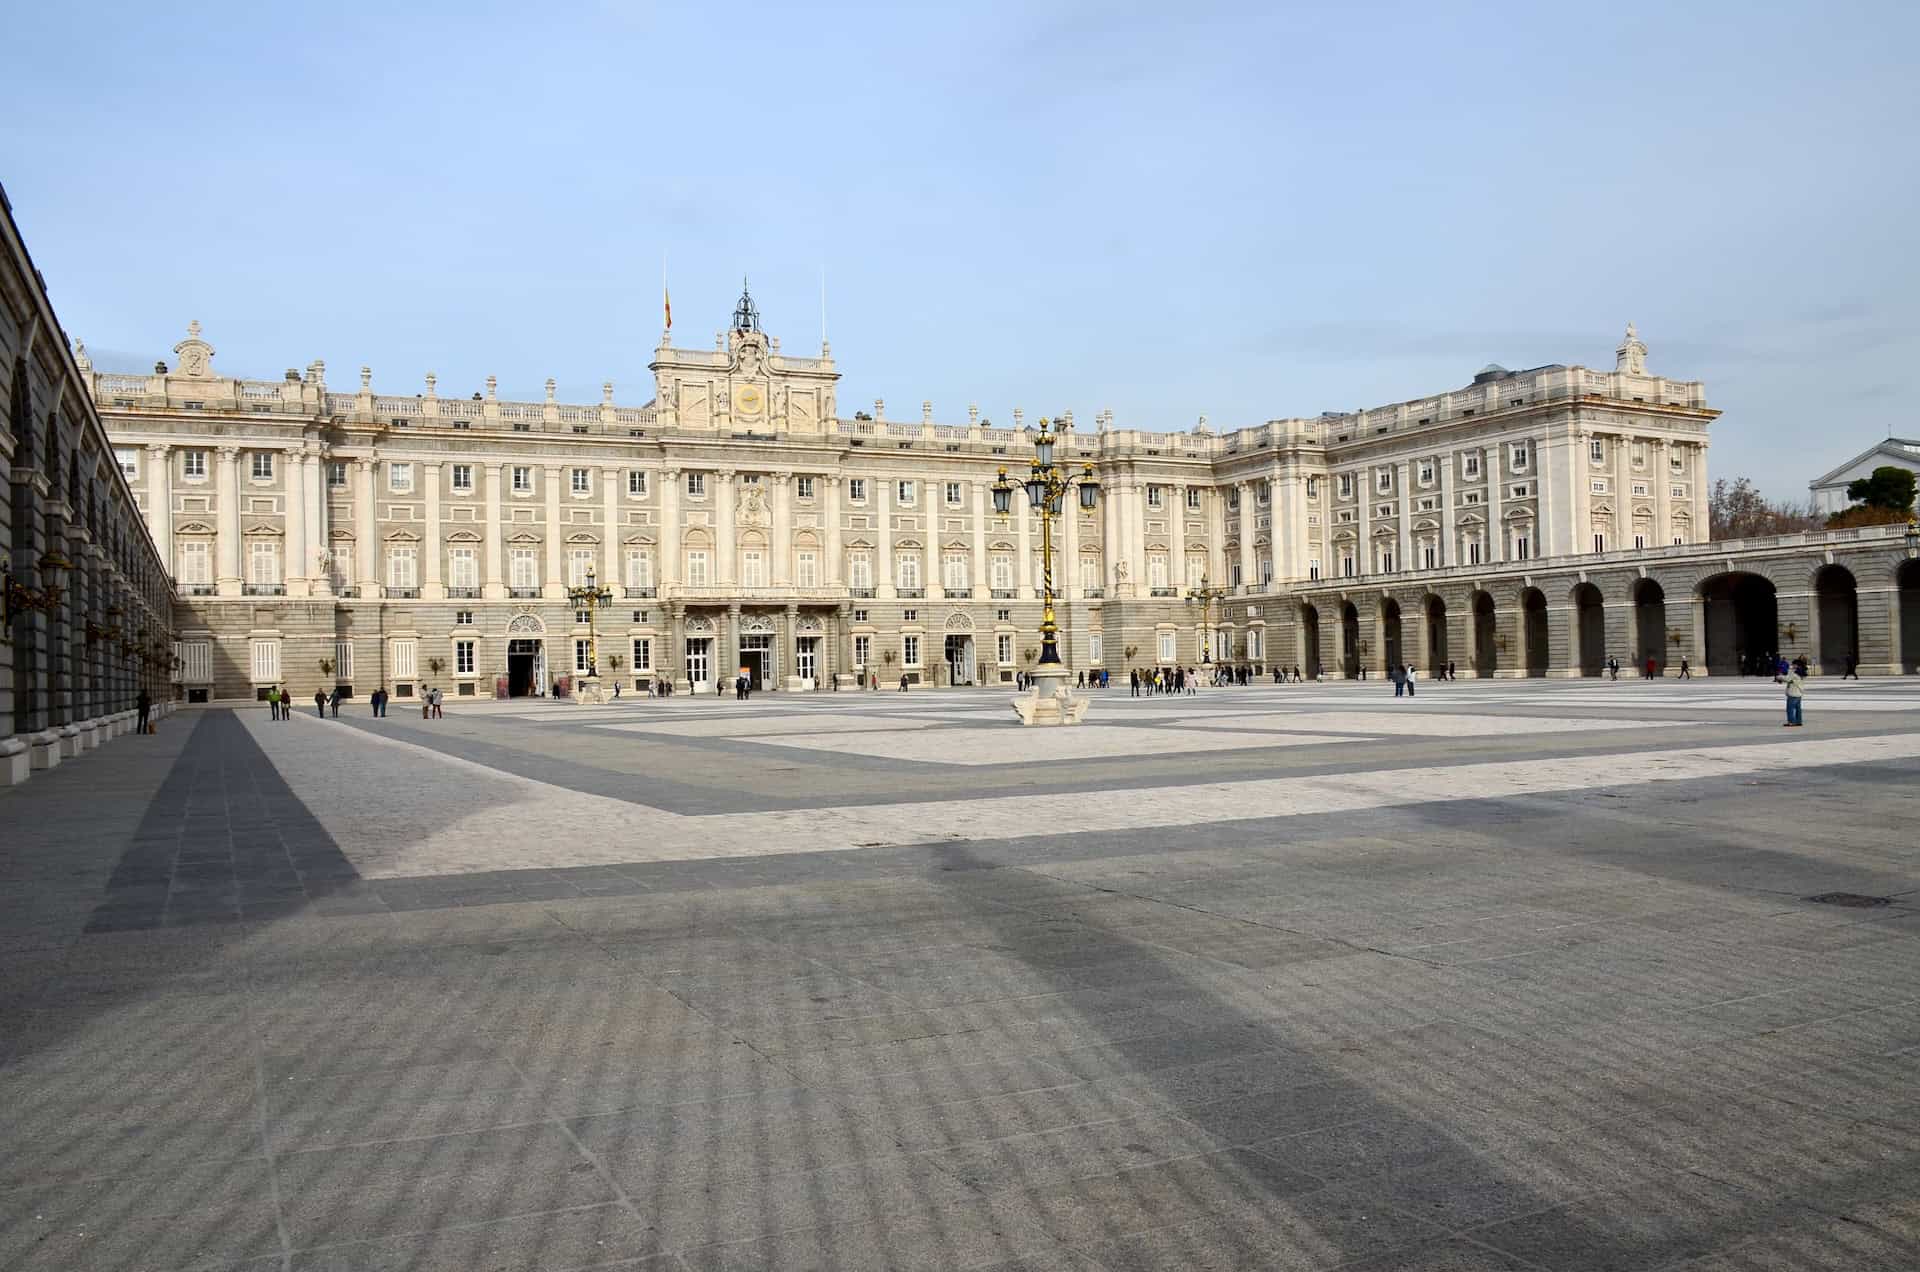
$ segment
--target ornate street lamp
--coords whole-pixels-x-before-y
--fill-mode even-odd
[[[1211,616],[1215,601],[1230,594],[1230,588],[1210,586],[1207,577],[1203,575],[1200,585],[1188,591],[1185,598],[1188,603],[1197,603],[1203,606],[1201,637],[1202,642],[1203,664],[1210,664],[1211,634],[1213,626]]]
[[[598,676],[597,667],[597,629],[594,618],[597,609],[609,606],[613,598],[610,589],[598,586],[595,572],[590,567],[583,586],[567,588],[567,599],[576,612],[585,611],[589,628],[588,651],[588,668],[585,679],[593,682],[597,701]]]
[[[995,512],[1004,515],[1010,511],[1015,489],[1023,489],[1030,508],[1039,515],[1041,529],[1043,610],[1040,657],[1033,676],[1035,684],[1033,699],[1016,701],[1015,707],[1026,724],[1077,723],[1086,706],[1085,698],[1075,699],[1065,690],[1066,673],[1058,651],[1053,560],[1053,518],[1063,512],[1067,494],[1076,491],[1079,509],[1096,508],[1100,488],[1091,465],[1084,465],[1079,475],[1070,475],[1064,466],[1055,462],[1056,449],[1065,431],[1064,423],[1057,432],[1048,418],[1041,418],[1038,429],[1029,433],[1036,452],[1025,481],[1016,486],[1002,467],[992,488]]]

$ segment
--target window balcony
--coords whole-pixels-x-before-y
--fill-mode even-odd
[[[1150,597],[1176,597],[1178,594],[1178,590],[1170,587],[1151,587],[1149,593]]]
[[[899,599],[925,599],[925,588],[909,588],[903,587],[896,590]]]
[[[1085,588],[1084,595],[1087,599],[1102,599],[1106,596],[1104,587]]]
[[[539,587],[513,587],[508,590],[508,596],[512,599],[538,599],[541,595]]]
[[[245,583],[242,589],[242,594],[249,596],[283,596],[287,593],[284,584]]]
[[[1017,593],[1015,589],[1007,588],[995,588],[991,590],[991,599],[1016,599]]]
[[[184,585],[179,589],[183,595],[192,596],[212,596],[217,595],[217,586],[210,584],[194,584],[192,585]]]
[[[448,587],[447,594],[450,599],[478,599],[481,595],[481,589],[473,587]]]
[[[334,589],[336,597],[346,599],[357,599],[360,595],[360,588],[356,585],[343,585],[335,585]]]
[[[876,589],[869,587],[850,587],[849,592],[850,597],[856,599],[873,599],[876,594]]]
[[[414,587],[400,587],[388,586],[385,595],[390,599],[418,599],[420,594],[419,589]]]
[[[628,586],[623,589],[623,596],[628,599],[654,599],[657,595],[657,587],[638,587]]]

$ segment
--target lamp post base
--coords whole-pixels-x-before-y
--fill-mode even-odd
[[[603,690],[600,678],[588,675],[577,680],[573,686],[572,695],[575,702],[580,705],[605,705],[609,700]]]
[[[1075,725],[1082,723],[1090,702],[1086,696],[1074,694],[1069,685],[1067,668],[1058,664],[1042,666],[1032,673],[1033,687],[1029,694],[1014,698],[1011,704],[1023,727]]]

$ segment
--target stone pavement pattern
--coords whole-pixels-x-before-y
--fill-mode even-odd
[[[1920,693],[1891,681],[1818,688],[1805,731],[1781,731],[1773,685],[1424,685],[1412,704],[1372,686],[1260,688],[1137,702],[1109,693],[1076,744],[1003,727],[998,696],[960,693],[459,709],[442,722],[188,713],[119,754],[1,795],[7,827],[0,863],[0,1267],[112,1269],[1179,1269],[1906,1268],[1920,1259],[1920,875],[1910,829],[1920,821]],[[1835,892],[1886,901],[1861,907],[1806,900]]]

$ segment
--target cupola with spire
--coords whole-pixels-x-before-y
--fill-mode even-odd
[[[736,332],[753,332],[757,333],[761,331],[760,316],[747,287],[747,281],[743,275],[743,290],[733,314],[731,329]]]

